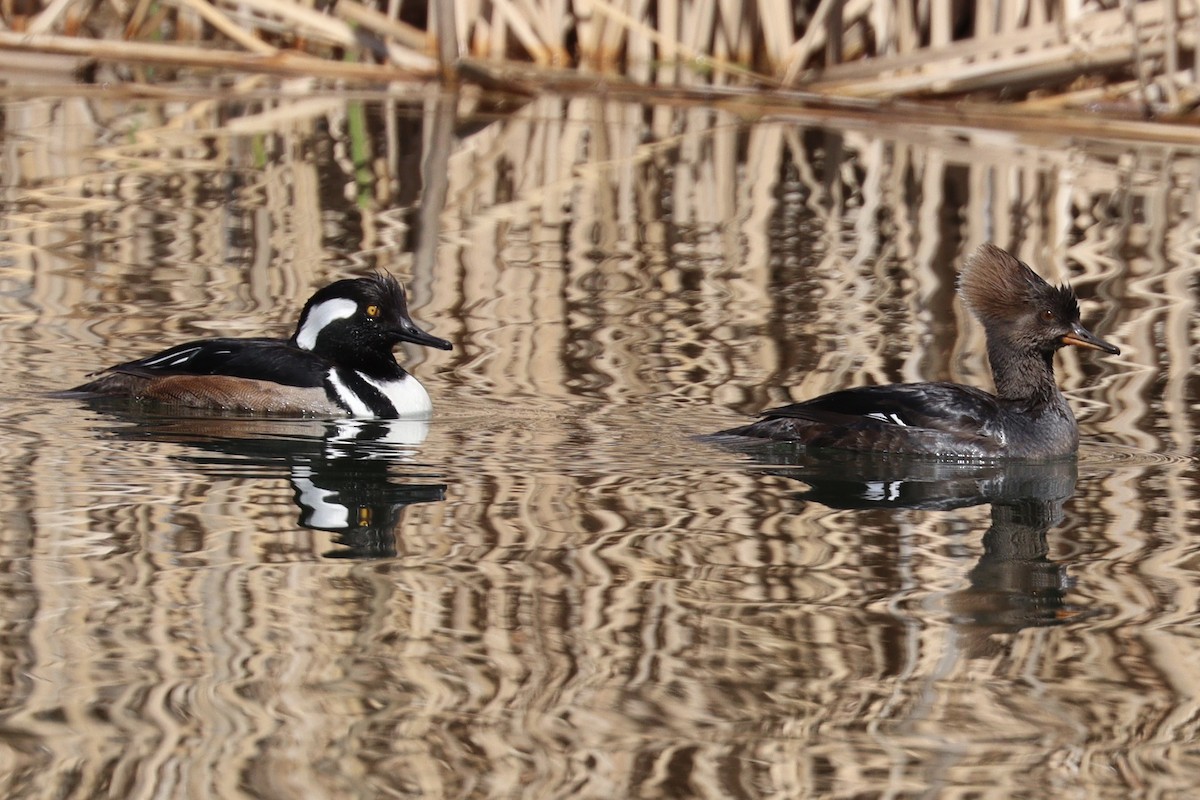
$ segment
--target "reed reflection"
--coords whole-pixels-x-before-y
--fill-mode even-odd
[[[178,458],[200,470],[206,477],[245,480],[269,480],[286,477],[291,484],[300,527],[333,533],[337,548],[321,554],[330,558],[385,558],[395,556],[405,509],[412,504],[444,501],[447,486],[434,469],[416,461],[417,447],[427,438],[429,422],[420,420],[274,420],[176,415],[169,417],[121,414],[110,402],[106,407],[133,425],[112,429],[111,434],[122,439],[179,443],[199,451]]]
[[[1075,582],[1067,575],[1068,564],[1049,559],[1048,532],[1064,520],[1063,504],[1075,494],[1077,465],[1074,459],[1042,463],[1004,462],[982,463],[946,462],[835,451],[804,450],[782,444],[753,450],[750,455],[757,463],[771,466],[764,472],[802,482],[807,488],[794,494],[796,499],[845,510],[898,509],[946,511],[984,504],[991,505],[991,524],[982,537],[983,553],[968,574],[968,587],[939,597],[938,603],[955,626],[968,627],[984,633],[1014,632],[1023,628],[1063,624],[1097,613],[1068,601],[1067,596]]]

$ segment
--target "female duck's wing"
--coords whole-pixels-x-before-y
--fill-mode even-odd
[[[994,429],[994,423],[1001,415],[1000,404],[994,396],[971,387],[947,383],[921,383],[862,387],[844,390],[763,412],[763,420],[724,433],[734,435],[793,441],[810,446],[865,451],[954,456],[989,457],[1003,454],[1003,446]]]
[[[760,416],[806,419],[814,421],[844,422],[855,419],[888,425],[961,433],[967,435],[983,433],[989,420],[994,420],[1000,413],[999,401],[993,395],[972,387],[950,383],[914,383],[861,387],[838,391],[809,400],[766,411]]]

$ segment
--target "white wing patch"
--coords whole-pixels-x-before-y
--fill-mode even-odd
[[[148,367],[170,367],[177,366],[188,361],[201,351],[201,346],[195,346],[177,353],[168,353],[146,361],[143,364]]]
[[[328,325],[334,321],[352,316],[357,310],[358,306],[356,302],[343,298],[338,298],[325,301],[312,308],[296,338],[297,343],[302,349],[311,351],[315,345],[320,332]]]
[[[872,412],[865,415],[867,417],[898,425],[902,427],[910,427],[895,413],[886,414],[883,412]]]

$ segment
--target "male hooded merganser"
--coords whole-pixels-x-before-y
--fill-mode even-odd
[[[857,387],[767,411],[762,420],[721,434],[791,441],[813,447],[959,458],[1051,459],[1072,455],[1079,445],[1077,422],[1055,381],[1052,357],[1065,344],[1119,354],[1119,349],[1089,332],[1081,324],[1077,298],[1070,286],[1052,287],[1019,260],[992,244],[984,244],[968,259],[960,275],[959,292],[966,306],[985,327],[988,354],[997,394],[949,382],[916,383]]]
[[[429,417],[433,405],[421,384],[398,364],[391,350],[401,341],[450,350],[451,343],[419,329],[410,317],[403,287],[391,276],[379,275],[338,281],[317,291],[306,303],[294,333],[289,339],[255,338],[218,338],[188,342],[145,358],[104,369],[96,379],[65,392],[70,396],[85,394],[115,396],[204,409],[270,413],[330,415],[388,419]]]

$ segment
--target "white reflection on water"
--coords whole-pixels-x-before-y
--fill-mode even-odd
[[[1195,576],[1195,153],[909,128],[821,130],[794,120],[750,123],[706,107],[656,110],[592,98],[541,98],[513,116],[468,125],[446,117],[446,99],[364,107],[376,158],[355,164],[347,102],[290,103],[266,95],[164,103],[49,98],[7,102],[0,174],[3,506],[1,783],[7,796],[651,796],[877,795],[996,785],[1029,796],[1066,784],[1092,797],[1175,791],[1200,767],[1182,742],[1196,739]],[[856,474],[859,484],[824,467],[759,462],[693,440],[768,405],[858,383],[926,379],[987,383],[982,336],[953,299],[956,258],[988,239],[1081,291],[1088,327],[1123,347],[1120,360],[1065,357],[1059,369],[1087,439],[1076,474],[1033,482],[1054,491],[1008,496],[1013,475]],[[216,418],[45,401],[39,393],[77,383],[83,372],[196,336],[285,333],[314,285],[375,267],[398,273],[410,286],[415,314],[455,342],[454,353],[405,352],[437,408],[429,427]],[[231,130],[226,119],[253,118],[254,131]]]

